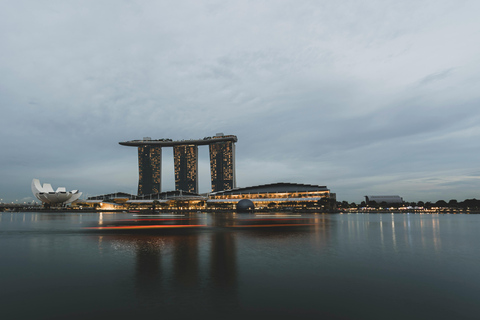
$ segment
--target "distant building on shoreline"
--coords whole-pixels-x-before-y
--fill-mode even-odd
[[[163,210],[211,210],[215,211],[220,210],[235,210],[238,203],[243,200],[247,199],[253,202],[255,210],[293,210],[326,211],[334,209],[336,204],[336,195],[329,190],[326,186],[280,182],[276,183],[240,188],[214,192],[204,195],[189,192],[177,191],[164,192],[146,195],[132,195],[125,193],[114,193],[87,198],[86,202],[93,206],[99,206],[99,208],[104,208],[113,209],[108,203],[122,204],[123,208],[117,207],[117,209],[146,209],[154,207]]]
[[[237,140],[237,136],[218,133],[214,136],[196,140],[181,140],[163,139],[153,140],[149,137],[145,137],[141,140],[119,142],[120,145],[138,147],[138,162],[139,178],[137,195],[122,193],[114,193],[92,197],[84,201],[84,205],[92,206],[105,209],[124,209],[179,210],[236,210],[239,202],[247,200],[253,210],[293,210],[324,211],[331,210],[336,207],[336,195],[324,186],[281,182],[240,188],[236,188],[235,157],[235,144]],[[204,194],[199,194],[198,185],[198,145],[209,145],[209,150],[211,181],[211,192]],[[161,192],[161,164],[162,151],[163,147],[173,147],[175,178],[175,191]]]
[[[83,194],[77,190],[67,191],[65,187],[59,187],[54,191],[50,183],[40,184],[39,179],[33,179],[31,184],[31,188],[32,192],[37,199],[41,201],[44,205],[48,206],[53,205],[64,205],[72,202],[80,198],[80,196]]]
[[[242,200],[247,199],[254,203],[255,208],[263,209],[267,208],[276,209],[283,209],[287,208],[296,209],[330,209],[335,206],[336,196],[325,186],[281,182],[275,183],[234,189],[210,193],[206,204],[215,207],[224,206],[234,208],[237,203]]]
[[[198,145],[208,145],[210,154],[211,187],[212,192],[227,190],[232,189],[236,187],[235,171],[235,142],[237,142],[237,137],[233,135],[225,135],[222,133],[218,133],[213,137],[206,137],[202,139],[173,141],[172,139],[163,139],[153,140],[149,137],[146,137],[141,140],[135,140],[123,142],[119,142],[120,145],[138,147],[138,167],[139,172],[138,195],[145,195],[161,192],[161,159],[163,147],[173,147],[174,155],[175,181],[175,190],[180,190],[188,192],[198,193]]]

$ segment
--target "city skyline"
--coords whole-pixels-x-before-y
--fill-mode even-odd
[[[174,4],[138,1],[85,3],[80,1],[42,3],[27,0],[20,2],[7,2],[0,5],[0,39],[3,43],[0,64],[0,127],[2,156],[0,160],[0,198],[7,202],[35,200],[29,188],[33,178],[81,191],[86,196],[117,192],[137,193],[138,183],[138,154],[118,145],[118,141],[150,136],[189,139],[222,132],[235,134],[240,140],[235,144],[236,182],[238,187],[284,182],[327,185],[340,201],[362,202],[364,195],[398,195],[408,202],[480,198],[480,173],[477,150],[480,146],[479,103],[480,45],[477,40],[480,26],[476,13],[480,10],[480,2],[444,0],[419,2],[377,1],[293,1],[289,0],[254,2],[179,1]],[[201,146],[198,150],[198,192],[205,193],[211,190],[209,149]],[[175,190],[173,147],[162,150],[162,190]]]

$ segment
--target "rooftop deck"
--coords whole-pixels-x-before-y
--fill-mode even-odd
[[[209,145],[218,142],[223,142],[228,141],[237,142],[237,137],[234,135],[228,135],[226,136],[220,136],[206,137],[202,139],[180,140],[175,141],[171,139],[158,139],[154,140],[152,139],[134,140],[122,142],[119,142],[120,145],[137,147],[139,146],[152,145],[164,147],[168,147],[182,145]]]

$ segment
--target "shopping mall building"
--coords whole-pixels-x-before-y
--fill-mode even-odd
[[[124,193],[115,193],[88,198],[83,204],[96,207],[100,209],[111,210],[149,209],[154,205],[156,210],[205,210],[212,211],[235,210],[240,201],[246,199],[252,202],[255,210],[297,210],[324,211],[333,209],[336,202],[335,193],[331,193],[329,189],[325,186],[282,182],[241,188],[237,188],[205,194],[199,194],[181,191],[173,191],[142,195],[132,195]]]

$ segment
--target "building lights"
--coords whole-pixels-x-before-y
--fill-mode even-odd
[[[174,146],[174,156],[175,178],[175,190],[182,190],[190,192],[198,193],[198,146],[194,145],[180,145],[178,146]]]
[[[161,192],[161,148],[155,146],[146,145],[138,147],[139,180],[138,189],[138,194],[141,195],[148,194],[157,193]]]
[[[170,139],[161,139],[153,140],[149,138],[124,142],[120,142],[121,145],[138,147],[139,182],[138,189],[138,195],[142,195],[161,192],[161,147],[174,147],[175,179],[176,190],[180,190],[198,193],[198,145],[209,145],[210,157],[210,165],[212,180],[212,190],[217,191],[228,190],[235,187],[235,144],[237,137],[233,135],[228,135],[218,134],[214,137],[208,137],[196,140],[188,140],[174,141]]]

